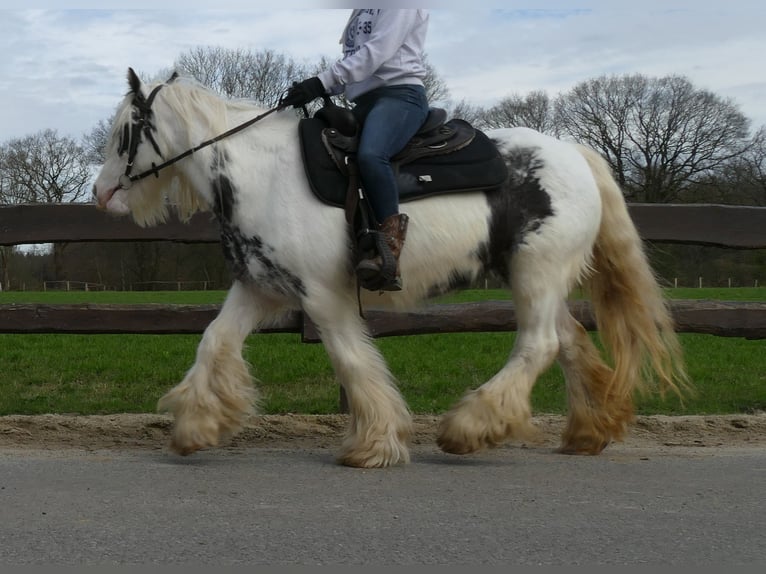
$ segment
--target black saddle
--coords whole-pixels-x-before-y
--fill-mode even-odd
[[[444,109],[432,108],[426,120],[404,149],[392,159],[402,203],[437,194],[486,190],[500,186],[507,179],[507,167],[496,147],[486,135],[463,120],[457,119],[446,121],[447,113]],[[351,111],[330,103],[317,111],[313,118],[301,119],[299,129],[303,160],[308,179],[315,194],[324,203],[349,209],[346,202],[350,179],[354,176],[353,158],[358,146],[359,127]]]

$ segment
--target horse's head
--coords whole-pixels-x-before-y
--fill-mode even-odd
[[[109,140],[105,150],[105,161],[93,187],[93,194],[99,208],[118,215],[131,214],[139,224],[150,225],[164,220],[167,215],[166,196],[184,183],[179,182],[175,170],[153,170],[164,161],[164,154],[168,153],[168,137],[176,132],[166,119],[161,126],[160,114],[168,115],[170,111],[168,105],[162,105],[160,95],[162,89],[176,81],[176,73],[167,82],[146,86],[130,67],[128,71],[129,91],[116,110]]]

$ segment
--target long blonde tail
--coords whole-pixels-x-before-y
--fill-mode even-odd
[[[589,292],[599,333],[613,364],[614,371],[610,387],[613,394],[630,404],[635,391],[659,390],[663,394],[670,390],[681,396],[689,387],[688,379],[682,357],[682,351],[664,295],[649,264],[640,236],[630,217],[623,195],[612,174],[609,165],[596,151],[584,146],[577,147],[587,161],[597,182],[602,201],[602,219],[592,259],[593,272],[588,278],[586,287]]]

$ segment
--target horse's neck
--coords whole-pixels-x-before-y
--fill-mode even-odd
[[[264,118],[240,131],[224,136],[218,141],[196,152],[180,167],[196,191],[207,204],[214,205],[223,188],[229,188],[233,194],[254,205],[259,205],[261,213],[268,212],[273,204],[282,202],[297,186],[280,185],[293,180],[302,171],[298,140],[297,119],[288,112],[281,112]],[[205,126],[206,118],[178,118],[179,124],[183,120],[187,126],[187,134],[179,140],[187,139],[193,147],[206,141],[214,139],[262,114],[263,110],[235,106],[227,110],[226,123],[208,127],[203,130],[197,126]],[[185,144],[176,143],[174,153],[185,153]],[[279,189],[273,189],[279,183]]]

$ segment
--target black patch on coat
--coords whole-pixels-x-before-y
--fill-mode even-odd
[[[221,242],[223,253],[236,279],[243,282],[253,282],[284,295],[306,296],[306,291],[301,279],[276,261],[275,250],[267,244],[258,236],[247,236],[232,223],[232,216],[237,206],[237,196],[236,189],[224,168],[228,160],[225,151],[216,150],[213,161],[211,186],[214,200],[213,210],[220,224]],[[257,260],[261,269],[257,276],[252,276],[248,267],[248,261]]]
[[[479,248],[479,256],[486,271],[496,274],[503,280],[508,280],[510,271],[509,266],[512,253],[523,243],[528,235],[537,232],[545,219],[554,214],[550,196],[541,185],[538,173],[545,166],[538,156],[536,148],[520,148],[506,154],[505,158],[509,171],[508,179],[500,188],[484,192],[491,210],[489,225],[489,242]]]

